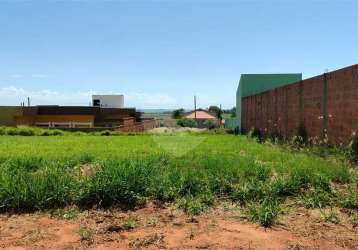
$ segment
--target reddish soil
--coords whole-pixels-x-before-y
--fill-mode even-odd
[[[12,215],[0,215],[0,249],[128,249],[288,249],[294,250],[305,249],[358,249],[358,229],[354,228],[343,220],[339,224],[335,224],[323,222],[319,215],[315,212],[300,208],[283,216],[277,225],[270,229],[265,229],[257,225],[248,222],[237,207],[227,204],[222,204],[205,215],[193,218],[186,216],[179,210],[173,207],[163,208],[157,208],[152,205],[134,211],[124,212],[117,210],[113,211],[93,210],[79,212],[73,219],[53,218],[47,213]]]

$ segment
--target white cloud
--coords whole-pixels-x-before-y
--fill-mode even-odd
[[[27,97],[30,97],[32,105],[82,105],[86,106],[90,104],[92,94],[122,94],[114,91],[96,91],[92,90],[72,92],[62,92],[46,89],[33,91],[13,86],[7,86],[0,88],[0,105],[18,105],[22,102],[26,103]],[[125,99],[125,106],[129,107],[146,108],[172,108],[177,106],[177,100],[167,94],[155,93],[124,93]]]

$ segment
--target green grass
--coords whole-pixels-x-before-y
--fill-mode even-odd
[[[243,206],[247,206],[251,219],[269,227],[276,220],[287,197],[291,197],[304,200],[307,207],[322,207],[334,204],[356,210],[356,197],[354,193],[346,195],[344,202],[338,202],[333,192],[333,183],[342,184],[354,182],[352,170],[342,162],[332,158],[325,159],[306,153],[288,151],[278,146],[267,143],[259,144],[254,140],[243,136],[199,134],[115,136],[82,136],[74,134],[65,136],[0,136],[0,212],[20,212],[63,208],[70,205],[81,207],[108,207],[115,206],[128,209],[143,205],[149,200],[157,200],[163,202],[178,202],[181,208],[189,214],[197,215],[206,211],[219,199],[229,199]],[[83,165],[93,169],[90,175],[81,175]],[[315,197],[314,192],[319,192],[319,198]]]

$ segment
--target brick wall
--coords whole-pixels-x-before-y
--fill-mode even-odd
[[[242,99],[242,128],[246,130],[253,128],[259,128],[264,134],[278,133],[286,138],[290,138],[295,135],[298,124],[302,120],[310,137],[322,138],[326,128],[329,140],[333,143],[345,143],[349,142],[354,134],[358,132],[358,65],[354,65],[349,67],[321,75],[255,95],[246,97]]]
[[[154,119],[148,119],[144,120],[144,119],[140,122],[138,122],[129,124],[125,124],[115,129],[115,130],[123,132],[142,132],[155,128],[156,124]]]

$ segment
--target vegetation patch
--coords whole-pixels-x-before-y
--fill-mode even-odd
[[[194,216],[204,213],[210,209],[218,199],[228,199],[242,208],[251,220],[259,222],[263,227],[271,226],[279,217],[283,206],[288,198],[300,201],[302,205],[310,209],[337,206],[350,211],[357,211],[356,170],[336,158],[322,158],[312,154],[298,151],[283,150],[281,146],[257,142],[245,136],[210,134],[205,135],[205,139],[191,147],[190,143],[201,137],[195,134],[185,136],[191,139],[181,143],[182,135],[170,135],[112,136],[63,136],[59,137],[45,136],[4,136],[0,142],[0,212],[26,212],[50,209],[52,217],[70,219],[76,216],[76,210],[64,209],[70,207],[89,208],[94,207],[107,208],[116,207],[131,209],[143,206],[149,200],[155,200],[157,204],[176,203],[189,215]],[[163,149],[163,140],[175,151],[181,152],[181,148],[185,148],[181,154],[173,154]]]

